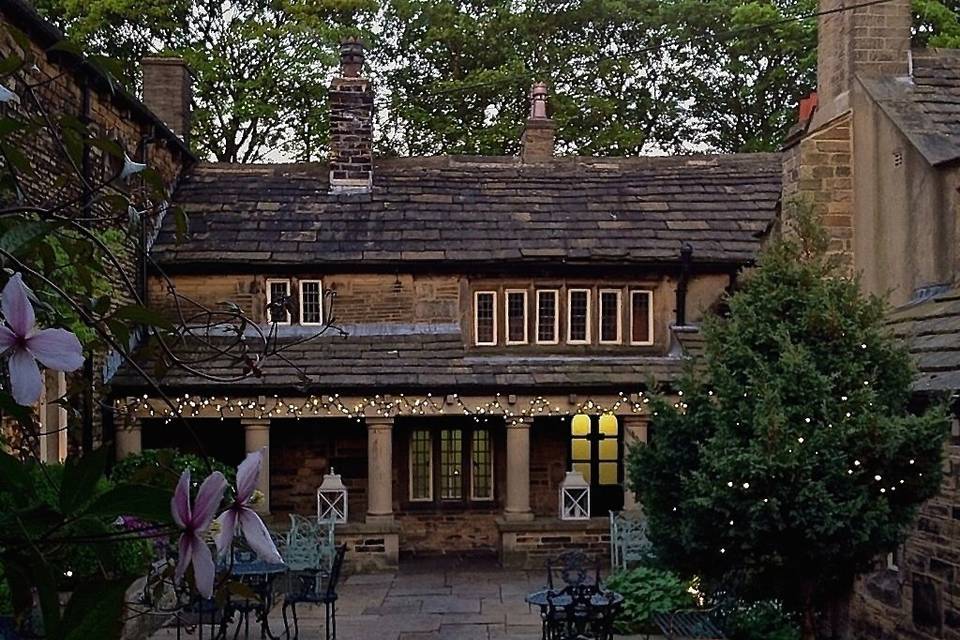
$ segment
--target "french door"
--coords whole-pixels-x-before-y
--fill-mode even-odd
[[[623,508],[624,497],[623,442],[622,431],[617,417],[611,414],[596,416],[578,414],[570,420],[570,438],[569,461],[570,468],[581,473],[591,487],[591,516],[606,516],[611,509],[617,511]]]

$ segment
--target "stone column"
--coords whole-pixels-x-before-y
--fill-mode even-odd
[[[368,484],[367,491],[368,499],[367,522],[388,522],[393,520],[392,431],[394,421],[392,417],[377,416],[365,418],[368,434]]]
[[[515,422],[509,421],[506,426],[507,433],[506,454],[507,458],[506,497],[504,516],[506,520],[520,521],[533,519],[530,503],[530,428],[533,418],[522,418]]]
[[[131,455],[139,454],[142,450],[142,427],[139,418],[131,417],[129,424],[123,425],[118,425],[116,432],[116,457],[118,461],[123,459]]]
[[[244,428],[245,448],[248,453],[253,452],[266,448],[263,458],[257,485],[257,489],[263,494],[263,500],[253,508],[259,512],[266,514],[270,512],[270,452],[269,447],[270,439],[269,435],[270,425],[270,419],[241,419]]]
[[[648,419],[643,416],[628,415],[630,416],[620,416],[621,427],[624,431],[624,456],[631,447],[638,443],[646,443],[648,439]],[[638,508],[635,493],[628,488],[629,479],[625,477],[624,488],[624,510],[634,510]]]

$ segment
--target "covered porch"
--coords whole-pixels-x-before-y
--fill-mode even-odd
[[[341,476],[348,495],[348,521],[337,525],[338,540],[348,543],[350,564],[359,570],[393,568],[406,559],[442,555],[497,557],[505,568],[540,568],[546,558],[572,548],[605,557],[609,551],[609,511],[635,507],[632,492],[625,490],[624,452],[631,443],[647,441],[646,403],[643,394],[613,394],[546,396],[377,395],[372,397],[313,396],[284,398],[180,396],[173,407],[151,398],[127,398],[117,403],[116,449],[121,458],[146,448],[183,447],[188,428],[207,444],[208,453],[232,464],[241,453],[267,447],[269,454],[259,488],[265,498],[261,506],[279,529],[286,525],[289,513],[312,515],[317,511],[317,489],[331,469]],[[567,470],[580,470],[591,486],[591,519],[561,520],[558,490]]]

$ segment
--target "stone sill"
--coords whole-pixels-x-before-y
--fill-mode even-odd
[[[500,533],[552,532],[565,531],[609,531],[610,523],[609,518],[602,517],[592,518],[588,520],[563,520],[553,517],[538,517],[532,520],[522,521],[506,520],[502,518],[497,518],[496,523]]]
[[[357,522],[338,523],[335,527],[335,534],[352,535],[392,534],[399,534],[400,530],[400,524],[395,521],[390,522],[379,522],[375,523]]]

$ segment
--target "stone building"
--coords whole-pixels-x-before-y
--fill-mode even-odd
[[[644,391],[677,378],[684,364],[684,346],[697,344],[695,325],[760,249],[761,238],[776,216],[782,183],[778,154],[624,158],[553,157],[554,123],[548,116],[546,86],[535,85],[520,157],[375,158],[371,153],[373,88],[364,75],[362,47],[349,41],[343,45],[341,71],[331,84],[332,150],[328,163],[280,165],[200,164],[188,173],[173,197],[190,215],[190,237],[178,245],[170,221],[162,229],[152,255],[180,292],[209,307],[227,299],[239,305],[265,329],[275,319],[283,354],[256,365],[263,374],[227,384],[212,382],[182,367],[171,366],[160,379],[178,404],[172,411],[126,370],[115,381],[119,455],[161,446],[197,446],[174,415],[184,415],[204,449],[232,463],[246,451],[268,446],[269,462],[261,480],[267,508],[279,523],[288,513],[315,514],[317,488],[331,468],[341,475],[349,491],[349,521],[338,530],[356,564],[395,564],[401,553],[498,553],[506,564],[542,564],[543,557],[573,547],[605,555],[608,548],[608,511],[633,504],[624,487],[624,447],[647,436]],[[570,468],[581,471],[592,485],[592,520],[562,521],[558,516],[559,485]],[[152,305],[171,307],[163,281],[153,277],[148,288]],[[330,319],[346,332],[301,341]],[[201,360],[211,347],[185,342],[179,351]],[[221,374],[239,368],[228,357],[214,357],[210,366]],[[269,304],[280,299],[291,301],[283,310]]]
[[[960,389],[960,304],[958,248],[960,167],[960,51],[911,49],[911,8],[909,0],[893,0],[820,17],[818,92],[808,100],[784,156],[784,207],[794,200],[812,205],[823,217],[831,233],[834,250],[843,255],[868,292],[890,296],[892,331],[907,342],[919,368],[915,396],[918,406],[946,398],[957,416],[956,392]],[[960,433],[957,420],[947,443],[942,492],[921,509],[915,528],[902,548],[879,562],[878,571],[860,580],[854,604],[854,630],[857,638],[960,638]],[[852,4],[841,0],[821,0],[822,12]]]
[[[2,116],[27,119],[42,117],[44,111],[55,123],[68,116],[87,126],[90,136],[115,141],[131,159],[151,164],[170,193],[182,172],[196,161],[189,149],[177,133],[187,130],[187,123],[170,118],[161,108],[154,111],[123,90],[100,69],[69,48],[53,46],[63,41],[63,34],[39,16],[26,0],[9,0],[0,4],[0,57],[35,61],[2,78],[3,85],[19,97],[19,102],[4,103]],[[89,450],[100,443],[104,418],[100,408],[105,385],[118,367],[118,358],[113,353],[98,353],[88,358],[84,370],[69,376],[55,372],[46,372],[46,392],[37,411],[43,436],[35,445],[41,460],[61,461],[71,449]],[[70,165],[69,158],[49,128],[41,128],[17,145],[35,169],[20,176],[19,186],[25,203],[78,201],[69,211],[76,215],[96,207],[94,194],[82,194],[81,177]],[[121,161],[91,143],[82,148],[79,162],[83,179],[87,184],[100,184],[116,174]],[[185,79],[187,71],[181,61],[147,60],[143,72],[149,76],[158,66]],[[139,179],[122,186],[138,208],[144,207],[147,190]],[[55,401],[65,396],[69,388],[77,412],[67,431],[68,411]],[[120,256],[134,279],[139,271],[125,256]],[[149,226],[156,220],[143,220]]]

